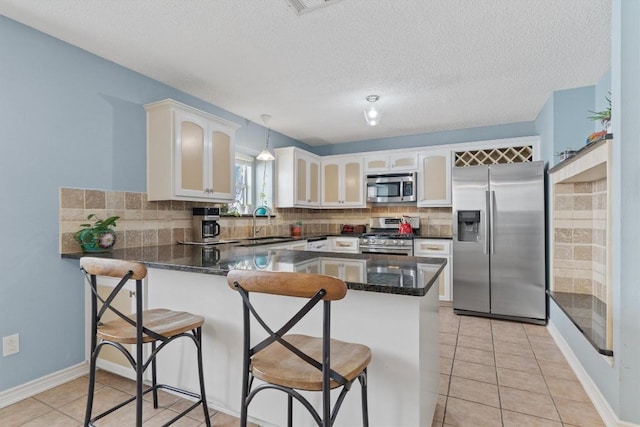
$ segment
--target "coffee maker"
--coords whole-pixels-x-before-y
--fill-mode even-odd
[[[194,242],[201,243],[215,243],[218,239],[220,232],[220,226],[218,222],[220,218],[220,210],[216,207],[200,207],[196,208],[193,208],[192,233],[192,238]]]

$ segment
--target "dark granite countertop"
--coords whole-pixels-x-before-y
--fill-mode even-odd
[[[591,295],[550,291],[546,291],[550,296],[599,353],[608,356],[613,356],[613,349],[607,348],[606,327],[606,304],[597,298]]]
[[[348,289],[413,296],[424,296],[436,282],[446,263],[444,259],[435,258],[325,252],[298,251],[270,249],[268,245],[240,246],[232,244],[221,244],[213,246],[200,246],[175,244],[122,249],[116,249],[109,253],[90,254],[78,253],[61,254],[63,258],[78,259],[84,256],[96,256],[142,262],[146,267],[225,276],[232,269],[264,270],[273,271],[323,271],[323,267],[342,262],[356,267],[362,273],[349,276],[346,280]],[[309,240],[309,236],[290,240]],[[322,237],[314,235],[314,240]]]
[[[577,150],[573,156],[563,160],[548,169],[548,173],[550,174],[554,173],[572,163],[581,157],[585,154],[608,142],[613,136],[609,134],[606,139],[604,139],[588,144]]]

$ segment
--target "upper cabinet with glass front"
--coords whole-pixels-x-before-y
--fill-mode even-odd
[[[378,173],[413,172],[418,170],[418,161],[416,152],[401,152],[397,153],[381,152],[380,153],[370,154],[365,156],[365,163],[364,172],[369,174]]]
[[[323,157],[321,161],[322,166],[321,207],[348,208],[366,207],[364,192],[362,158],[356,155],[348,156],[333,156]]]
[[[276,206],[281,208],[290,207],[320,207],[320,157],[295,147],[276,148]]]
[[[234,199],[234,134],[239,125],[169,99],[145,105],[147,113],[147,192],[149,201],[160,200],[214,201],[227,202]]]
[[[418,174],[418,196],[417,207],[442,206],[451,206],[451,170],[452,166],[451,155],[451,150],[447,149],[432,149],[432,150],[421,152],[419,156],[420,168]]]

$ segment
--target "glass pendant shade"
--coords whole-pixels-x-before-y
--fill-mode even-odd
[[[270,115],[264,114],[260,116],[266,128],[265,147],[261,152],[256,158],[257,159],[263,161],[271,161],[275,160],[275,156],[274,156],[269,149],[270,128],[268,127],[268,123],[271,117]]]
[[[275,160],[275,156],[266,148],[262,150],[262,152],[256,157],[258,160],[265,161],[271,161]]]

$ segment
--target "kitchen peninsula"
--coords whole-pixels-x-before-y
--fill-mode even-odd
[[[242,327],[241,299],[226,285],[226,273],[233,269],[284,271],[342,272],[347,264],[361,275],[350,273],[347,283],[349,291],[345,298],[334,305],[332,312],[332,336],[340,340],[364,343],[372,349],[373,358],[369,368],[369,417],[371,426],[413,426],[430,424],[435,410],[439,378],[438,299],[437,279],[446,262],[433,258],[315,252],[271,249],[267,246],[242,247],[224,244],[213,247],[166,245],[115,250],[111,253],[97,255],[143,262],[148,268],[147,308],[164,306],[205,316],[203,352],[208,401],[215,409],[238,415],[241,392],[241,351]],[[190,346],[165,349],[165,357],[159,359],[159,379],[195,390],[198,378],[188,364],[192,357]],[[286,425],[286,400],[278,393],[265,393],[251,404],[250,417],[261,425]],[[335,425],[342,426],[361,425],[359,390],[345,400]],[[286,318],[289,311],[300,307],[293,303],[275,306],[268,315]],[[297,410],[295,425],[311,425],[312,420],[301,410]],[[63,258],[79,259],[83,253],[62,254]],[[312,326],[302,325],[306,333],[319,334]],[[83,279],[79,273],[78,284]]]

